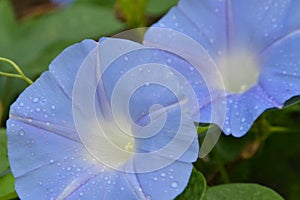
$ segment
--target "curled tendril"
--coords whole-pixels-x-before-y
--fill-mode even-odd
[[[18,65],[14,62],[11,60],[6,58],[0,57],[0,61],[6,62],[7,63],[11,65],[18,73],[18,74],[2,72],[0,72],[0,75],[3,76],[15,78],[19,78],[24,80],[25,81],[29,84],[31,85],[33,82],[32,80],[27,77],[26,76],[22,71]]]

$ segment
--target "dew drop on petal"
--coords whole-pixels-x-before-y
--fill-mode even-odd
[[[172,188],[177,188],[178,187],[178,183],[176,182],[172,182],[171,185]]]
[[[25,134],[24,130],[20,130],[19,133],[20,136],[24,136]]]
[[[39,100],[40,99],[36,97],[32,99],[33,104],[34,103],[37,103]]]

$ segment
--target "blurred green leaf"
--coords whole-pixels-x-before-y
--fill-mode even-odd
[[[208,188],[204,199],[207,200],[283,200],[283,198],[273,190],[263,186],[256,184],[252,184],[237,183],[233,184],[226,184],[212,187]]]
[[[147,7],[146,9],[148,14],[151,15],[158,16],[156,15],[161,15],[167,12],[171,7],[176,5],[178,1],[179,0],[148,0]]]
[[[176,199],[177,200],[189,200],[193,199],[202,200],[205,194],[206,188],[206,181],[203,175],[194,168],[193,169],[190,180],[187,187],[186,188],[183,193],[179,195]]]
[[[66,8],[57,10],[53,12],[37,17],[27,18],[22,21],[16,21],[10,1],[6,0],[0,0],[0,56],[10,59],[17,63],[27,76],[33,80],[37,78],[43,71],[47,70],[50,63],[64,48],[82,40],[87,38],[91,38],[97,40],[102,36],[109,36],[124,29],[125,25],[116,19],[114,12],[113,7],[84,3],[77,3]],[[27,84],[22,81],[14,79],[9,79],[5,77],[0,77],[0,100],[3,104],[4,119],[8,116],[8,109],[11,104],[16,98],[18,94],[24,90]],[[0,70],[4,71],[11,68],[5,68],[0,62]],[[0,126],[4,125],[4,121],[0,122]]]
[[[135,0],[133,3],[132,0],[117,0],[116,3],[116,5],[117,11],[122,18],[124,18],[128,26],[128,27],[133,28],[141,27],[145,26],[146,22],[146,17],[145,13],[147,0]]]
[[[0,200],[10,200],[8,199],[16,198],[17,196],[15,192],[14,185],[14,178],[10,171],[9,166],[9,164],[7,154],[7,143],[6,130],[4,129],[0,129]]]
[[[12,174],[10,173],[2,177],[0,177],[0,200],[9,200],[17,197],[17,195],[14,188],[14,182],[15,180]]]
[[[83,4],[83,3],[87,4],[85,3],[91,4],[95,4],[103,6],[112,7],[114,6],[116,0],[78,0],[74,3]]]
[[[15,50],[14,55],[18,55],[21,57],[16,57],[15,60],[26,64],[24,66],[24,71],[31,74],[36,75],[47,69],[48,66],[41,66],[39,62],[35,62],[40,56],[46,48],[55,43],[62,42],[69,45],[75,42],[78,42],[86,38],[94,38],[98,40],[100,36],[108,35],[119,32],[125,26],[117,20],[114,15],[112,9],[88,4],[75,4],[75,5],[65,9],[41,17],[28,20],[23,25],[20,31],[22,39],[18,43],[18,48],[14,48]]]
[[[9,168],[8,158],[7,155],[7,143],[6,130],[4,129],[0,129],[0,176],[1,174],[1,173]],[[1,187],[1,183],[0,185]]]

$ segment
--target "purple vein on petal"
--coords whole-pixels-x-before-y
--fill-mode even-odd
[[[258,83],[257,86],[261,91],[262,96],[269,102],[276,107],[280,109],[284,106],[283,105],[275,101],[271,98],[271,94],[270,96],[267,91],[266,91],[262,85],[263,84]]]
[[[263,59],[268,56],[268,55],[272,49],[272,48],[277,46],[279,45],[286,40],[287,40],[296,35],[300,34],[300,29],[296,29],[296,30],[290,32],[278,38],[272,43],[268,46],[263,49],[259,54],[259,56]]]
[[[48,124],[47,122],[39,121],[34,119],[18,117],[11,114],[10,117],[10,118],[35,127],[39,129],[45,130],[54,134],[65,138],[71,140],[75,142],[81,143],[81,142],[77,134],[77,131],[74,129],[69,128],[55,124]]]
[[[204,33],[200,27],[199,27],[195,21],[195,20],[188,16],[182,8],[178,5],[177,8],[178,11],[181,12],[184,17],[188,19],[199,32],[201,36],[202,35],[208,42],[209,40],[209,36],[205,33]],[[208,44],[211,46],[212,46],[212,44]],[[148,41],[147,42],[148,44]]]
[[[232,4],[231,0],[227,0],[225,4],[225,10],[226,16],[225,20],[226,26],[226,40],[227,52],[229,52],[231,48],[231,45],[235,45],[233,44],[234,38],[234,34],[233,36],[234,30],[234,25],[232,8]]]
[[[101,173],[103,173],[103,169],[100,169],[99,166],[95,165],[93,165],[93,166],[87,169],[86,168],[82,174],[81,172],[81,175],[75,179],[68,185],[65,188],[62,192],[57,198],[57,200],[63,200],[67,198],[79,189],[86,183]],[[90,173],[87,173],[88,172]]]

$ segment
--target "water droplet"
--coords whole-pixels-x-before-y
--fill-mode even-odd
[[[54,106],[56,105],[52,105],[51,108],[53,110],[55,110],[56,107]]]
[[[167,175],[165,173],[161,173],[161,177],[165,177]]]
[[[245,120],[247,119],[243,118],[242,117],[241,122],[245,122]]]
[[[40,108],[36,108],[36,111],[39,112],[42,110]]]
[[[42,186],[43,184],[43,182],[39,182],[39,185]]]
[[[83,192],[80,192],[79,195],[82,196],[83,196]]]
[[[238,129],[242,131],[244,128],[242,126]]]
[[[19,104],[20,107],[23,107],[24,105],[23,101],[22,103],[21,101]]]
[[[126,55],[124,58],[125,61],[128,61],[128,57]]]
[[[67,171],[71,171],[71,167],[69,167],[68,166]]]
[[[156,177],[154,177],[153,180],[156,181],[159,179]]]
[[[119,188],[123,191],[125,188],[123,187]]]
[[[226,132],[229,133],[231,132],[231,129],[230,128],[226,128]]]
[[[35,103],[37,103],[39,100],[40,99],[36,97],[34,98],[33,98],[32,102]]]
[[[177,188],[178,187],[178,183],[176,182],[172,182],[171,185],[172,188]]]
[[[51,159],[50,162],[51,163],[53,163],[55,161]]]
[[[20,130],[19,133],[20,136],[24,136],[25,134],[24,130]]]

